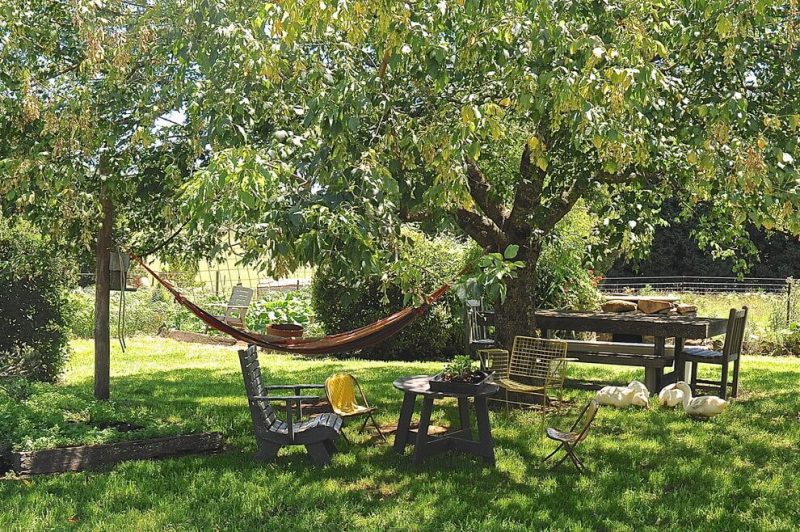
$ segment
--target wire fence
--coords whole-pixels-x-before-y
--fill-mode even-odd
[[[745,278],[723,277],[673,276],[653,276],[649,277],[609,277],[602,280],[598,286],[599,290],[608,297],[617,294],[683,293],[702,294],[759,294],[777,298],[782,309],[775,314],[784,314],[779,319],[787,325],[800,322],[800,279],[788,278]]]
[[[788,293],[794,289],[799,281],[792,278],[751,278],[719,277],[669,276],[657,276],[653,277],[609,277],[602,280],[598,288],[604,293],[621,293],[630,292],[637,293],[641,291],[664,292],[721,293]]]
[[[268,277],[253,269],[233,267],[223,267],[223,268],[199,270],[195,272],[165,271],[156,272],[163,278],[169,280],[185,292],[192,294],[201,292],[226,297],[235,285],[241,285],[255,290],[259,297],[270,293],[297,290],[310,285],[313,275],[313,268],[300,268],[289,276],[277,279]],[[128,285],[133,288],[155,285],[155,280],[143,270],[133,268],[128,275]],[[80,284],[84,286],[95,283],[95,273],[86,272],[80,274]]]

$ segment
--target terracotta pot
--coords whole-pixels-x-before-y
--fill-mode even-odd
[[[303,337],[304,328],[300,325],[292,324],[269,324],[266,329],[267,335],[277,336],[287,338]]]

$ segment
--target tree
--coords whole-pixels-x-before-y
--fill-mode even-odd
[[[700,201],[708,205],[696,234],[700,244],[720,254],[735,254],[743,265],[750,247],[743,221],[800,234],[799,185],[796,163],[800,112],[800,50],[797,45],[799,17],[796,1],[701,1],[517,2],[466,0],[459,2],[328,2],[238,3],[235,10],[201,3],[195,27],[183,36],[181,47],[192,43],[199,78],[193,99],[214,104],[190,106],[186,114],[215,133],[210,164],[195,176],[185,208],[192,216],[189,232],[203,233],[224,221],[238,235],[247,259],[279,272],[306,262],[332,264],[353,278],[378,272],[391,260],[402,222],[413,222],[434,230],[455,226],[491,253],[516,245],[526,273],[508,281],[507,296],[498,309],[498,328],[502,342],[532,330],[536,300],[532,272],[555,225],[582,199],[603,221],[599,229],[609,246],[631,252],[645,248],[660,220],[663,198],[675,199],[687,215]]]
[[[137,242],[144,247],[164,237],[164,232],[175,224],[176,198],[180,187],[202,155],[202,145],[188,125],[172,124],[169,113],[182,107],[179,88],[187,76],[171,47],[180,30],[175,17],[180,14],[172,2],[161,2],[156,6],[116,0],[104,2],[9,1],[0,5],[0,127],[0,203],[7,214],[27,216],[51,236],[55,253],[82,253],[94,248],[96,271],[95,342],[95,396],[109,398],[110,354],[109,321],[109,253],[112,248]]]

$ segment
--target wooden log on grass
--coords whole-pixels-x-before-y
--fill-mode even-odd
[[[223,448],[222,434],[215,432],[200,433],[97,445],[80,446],[31,451],[11,452],[11,468],[19,475],[31,475],[80,471],[94,469],[105,466],[114,465],[123,461],[139,459],[151,459],[180,456],[192,454],[220,452]]]

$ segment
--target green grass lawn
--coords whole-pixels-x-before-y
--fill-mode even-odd
[[[541,415],[530,412],[492,412],[497,459],[496,469],[464,455],[442,455],[419,466],[369,437],[354,435],[352,444],[341,441],[332,465],[324,469],[314,467],[301,448],[283,451],[275,463],[256,463],[251,459],[255,446],[234,348],[208,347],[150,338],[130,339],[127,353],[113,352],[112,394],[116,399],[146,405],[165,418],[201,420],[208,430],[222,431],[230,448],[224,454],[125,463],[107,471],[0,481],[0,530],[122,529],[127,530],[265,530],[416,529],[472,530],[577,529],[750,529],[791,530],[800,526],[800,386],[800,359],[747,358],[742,364],[742,396],[724,413],[708,423],[690,420],[679,410],[601,410],[590,438],[578,449],[591,473],[580,477],[571,466],[550,472],[539,463],[553,445],[542,437]],[[397,376],[437,372],[440,364],[320,360],[303,360],[287,356],[261,355],[266,380],[272,383],[322,382],[331,372],[345,370],[358,375],[370,400],[381,408],[380,423],[396,422],[401,396],[390,384]],[[92,342],[78,340],[64,386],[91,389]],[[570,376],[602,378],[625,382],[640,375],[633,370],[571,365]],[[576,405],[564,417],[548,416],[548,423],[565,426],[591,392],[568,391],[566,397]],[[434,411],[434,422],[444,425],[457,418],[454,405],[445,403]]]

